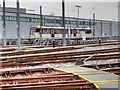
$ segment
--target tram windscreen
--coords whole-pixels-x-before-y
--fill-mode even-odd
[[[37,33],[40,32],[40,29],[32,28],[30,30],[30,34],[33,34],[37,32]]]
[[[40,29],[36,29],[36,32],[40,32]]]

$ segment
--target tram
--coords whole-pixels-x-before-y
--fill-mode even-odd
[[[62,38],[64,28],[62,27],[53,27],[39,26],[32,26],[30,29],[29,38],[32,39],[47,38],[54,38],[52,37],[57,38]],[[65,27],[65,37],[68,38],[83,38],[81,37],[91,38],[93,36],[92,33],[92,29],[90,28],[79,28]]]

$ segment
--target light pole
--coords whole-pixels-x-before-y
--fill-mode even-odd
[[[93,35],[95,38],[95,18],[96,14],[94,12],[93,14]]]
[[[120,0],[118,3],[118,36],[120,39]]]
[[[102,19],[100,24],[101,26],[101,35],[100,33],[101,37],[103,34],[102,29],[103,31],[102,27],[103,29],[103,24],[102,26],[103,22]]]
[[[42,35],[43,31],[42,29],[43,23],[42,10],[42,6],[40,6],[40,43],[42,46],[42,41],[41,43],[42,39]]]
[[[95,38],[95,31],[96,33],[95,28],[96,16],[95,11],[95,7],[92,7],[93,15],[92,14],[93,18],[93,35]],[[101,31],[102,33],[102,28]]]
[[[64,0],[62,0],[62,27],[64,28],[63,33],[63,47],[67,46],[66,45],[65,32],[65,4]]]
[[[77,20],[77,24],[76,24],[78,28],[79,22],[79,9],[83,6],[76,5],[74,6],[78,8],[78,13]]]
[[[31,15],[31,28],[32,26],[32,14],[33,14],[35,10],[30,9],[26,10],[29,11]]]
[[[3,0],[3,36],[4,42],[4,46],[6,46],[6,26],[5,15],[6,17],[5,11],[6,13],[5,6],[5,0]]]
[[[20,52],[21,50],[21,44],[20,31],[20,11],[19,0],[17,0],[16,5],[17,3],[17,51]]]
[[[109,36],[113,37],[112,36],[112,21],[110,21],[109,24]]]
[[[120,37],[120,22],[118,20],[118,37]]]

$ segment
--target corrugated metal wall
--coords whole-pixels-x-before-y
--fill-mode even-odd
[[[96,36],[101,36],[101,32],[103,36],[110,36],[112,33],[112,36],[118,36],[118,24],[119,23],[115,22],[96,20],[95,33]],[[28,38],[29,36],[29,32],[31,25],[39,25],[40,19],[39,20],[39,15],[35,15],[34,13],[34,15],[26,14],[21,14],[21,27],[20,25],[21,33],[21,38]],[[6,24],[7,38],[16,38],[17,36],[17,29],[16,18],[16,14],[14,13],[7,13],[6,16]],[[43,25],[48,26],[61,26],[61,24],[59,23],[61,23],[60,19],[61,21],[61,17],[53,16],[49,16],[45,15],[47,16],[43,16]],[[87,19],[79,19],[79,27],[89,27],[93,28],[93,20]],[[76,23],[77,19],[75,18],[66,18],[66,27],[76,27]],[[2,12],[0,12],[0,37],[1,39],[2,29],[2,19],[1,21]],[[101,31],[102,29],[102,33]]]

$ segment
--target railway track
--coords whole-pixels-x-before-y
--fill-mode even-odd
[[[25,70],[19,70],[3,72],[0,73],[4,78],[1,78],[0,83],[1,86],[2,84],[2,89],[0,90],[29,90],[27,89],[34,90],[54,90],[52,89],[57,90],[61,90],[65,89],[69,90],[74,89],[72,90],[81,89],[92,89],[97,90],[97,89],[93,83],[91,83],[88,81],[84,79],[77,76],[78,75],[74,75],[71,73],[67,73],[54,70],[50,68],[43,68],[39,69]],[[21,77],[17,77],[19,76],[16,74],[21,74]],[[38,73],[39,71],[39,75]]]
[[[80,51],[80,49],[77,48],[75,48],[74,49],[72,48],[72,50],[70,50],[68,49],[68,50],[65,50],[66,52],[63,53],[64,50],[62,49],[63,51],[61,52],[59,50],[56,49],[54,51],[52,51],[50,53],[44,54],[44,53],[40,53],[39,49],[38,51],[35,51],[35,52],[34,51],[32,53],[34,53],[34,54],[31,54],[31,53],[23,53],[22,55],[17,55],[15,54],[15,58],[18,58],[23,56],[23,57],[27,57],[27,55],[30,57],[30,54],[31,54],[31,58],[32,56],[39,56],[40,54],[43,54],[43,56],[47,56],[48,57],[47,54],[49,54],[49,56],[52,55],[52,52],[54,52],[53,55],[58,57],[59,56],[59,53],[62,54],[62,53],[67,55],[67,54],[71,54],[72,55],[72,54],[75,55],[75,54],[81,54],[81,55],[85,55],[85,54],[97,54],[97,53],[117,52],[120,51],[120,48],[119,47],[113,48],[112,49],[93,50],[93,51],[89,51],[87,50],[87,51]],[[4,55],[3,53],[1,58],[3,61],[4,59],[10,59],[10,57],[13,59],[14,59],[14,56],[12,57],[11,55],[10,57],[5,57],[7,55],[5,54],[5,56]],[[44,52],[48,52],[46,50]],[[26,55],[23,55],[23,54],[26,54]],[[67,53],[67,51],[69,52]],[[55,53],[55,52],[57,52]],[[58,53],[59,52],[59,53]],[[57,53],[58,53],[58,54]]]
[[[99,50],[92,50],[80,51],[81,47],[71,47],[67,48],[60,48],[52,50],[52,49],[47,50],[26,52],[8,53],[3,54],[3,55],[0,62],[2,66],[0,69],[0,76],[2,77],[0,80],[0,82],[1,90],[72,90],[80,90],[78,89],[85,90],[90,90],[90,89],[94,90],[98,90],[93,82],[90,82],[85,79],[74,74],[55,70],[52,68],[41,68],[44,64],[55,64],[53,65],[59,64],[63,65],[62,64],[70,62],[75,63],[75,61],[82,61],[88,58],[86,62],[101,61],[105,61],[113,59],[120,59],[120,49],[119,47]],[[97,64],[85,65],[81,65],[82,67],[93,68],[98,70],[102,70],[108,72],[113,73],[117,75],[120,75],[120,63],[117,63],[113,62],[115,63],[103,64]],[[22,55],[25,54],[27,55]],[[92,57],[90,56],[93,55]],[[41,66],[41,67],[37,67],[40,66]],[[19,66],[19,70],[18,68]]]
[[[33,50],[22,51],[24,52],[7,52],[2,54],[2,56],[13,56],[18,55],[31,54],[43,53],[56,52],[63,51],[67,50],[65,51],[69,50],[80,49],[84,47],[77,47],[79,48],[75,47],[77,48],[72,47],[68,47],[66,48],[54,48],[43,50],[35,50],[31,48]],[[28,47],[28,49],[29,49],[29,48]]]
[[[21,64],[29,63],[29,64],[33,62],[34,63],[44,64],[56,62],[56,63],[59,62],[57,63],[61,62],[70,61],[83,60],[91,56],[92,55],[83,55],[81,56],[73,56],[59,57],[58,58],[56,57],[52,58],[54,57],[49,58],[45,57],[47,58],[42,58],[42,59],[41,61],[41,57],[33,58],[35,59],[31,58],[28,58],[28,61],[27,59],[23,59],[13,60],[14,61],[10,60],[6,61],[1,61],[2,64],[13,63],[14,65],[14,63],[18,64],[16,63]],[[107,60],[111,59],[115,59],[113,58],[118,59],[120,58],[119,56],[120,54],[116,53],[114,53],[112,54],[105,55],[101,54],[95,55],[90,59],[88,60],[90,61],[99,60],[103,60],[107,59]]]
[[[13,62],[12,61],[10,62],[2,62],[2,68],[15,67],[31,66],[35,66],[44,64],[48,64],[52,63],[57,64],[61,63],[74,62],[78,60],[80,61],[81,60],[85,60],[83,59],[90,57],[88,56],[85,56],[81,57],[71,57],[67,58],[69,57],[62,58],[64,57],[60,58],[54,59],[56,58],[52,59],[44,59],[44,61],[41,61],[37,62],[39,61],[30,62],[26,62],[23,60],[24,61],[20,61],[16,62],[17,61]],[[120,54],[111,54],[110,56],[108,55],[97,55],[91,59],[89,59],[93,61],[104,60],[110,60],[116,58],[116,59],[120,59],[119,55],[120,57]]]
[[[92,58],[89,59],[89,61],[100,60],[118,59],[120,59],[120,55],[119,53],[120,49],[118,48],[112,48],[114,49],[109,49],[99,50],[91,51],[79,52],[59,53],[54,54],[38,55],[34,56],[36,55],[30,56],[32,55],[26,56],[25,56],[21,58],[21,56],[19,57],[20,56],[10,58],[10,57],[7,59],[1,61],[2,65],[2,68],[11,67],[18,66],[22,67],[23,66],[33,66],[45,64],[55,63],[58,64],[56,63],[61,63],[74,62],[78,60],[83,60],[89,57],[91,56],[89,55],[95,54],[97,54],[92,57]]]
[[[99,44],[91,44],[93,43],[89,44],[89,47],[102,46],[112,45],[116,45],[120,44],[120,42],[119,41],[115,41],[115,42],[110,43],[112,42],[106,42]],[[16,49],[16,47],[9,47],[11,48],[8,47],[6,48],[2,48],[1,47],[0,52],[8,52],[13,51],[13,53]],[[22,47],[23,51],[25,48],[40,48],[49,47],[47,46],[26,46]],[[21,52],[17,52],[16,55],[21,55]],[[80,43],[80,45],[81,45],[81,44]],[[73,45],[72,44],[72,46],[73,46]],[[51,50],[52,50],[52,49],[51,48]],[[44,51],[43,50],[43,52],[44,52]]]

